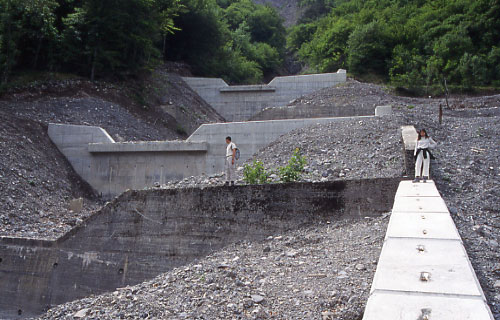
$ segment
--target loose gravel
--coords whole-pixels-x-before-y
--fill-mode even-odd
[[[446,106],[445,99],[411,98],[391,95],[381,86],[350,81],[343,87],[326,89],[298,100],[321,104],[329,108],[329,101],[339,95],[341,100],[360,94],[363,102],[375,105],[393,104],[394,115],[373,119],[351,120],[340,123],[318,125],[297,130],[283,136],[257,153],[246,165],[254,159],[263,161],[265,167],[271,171],[285,164],[297,146],[308,160],[308,165],[302,177],[302,181],[317,181],[398,176],[404,174],[400,126],[413,125],[417,128],[426,128],[438,145],[433,153],[437,159],[431,163],[431,174],[448,206],[496,320],[500,318],[500,176],[500,95],[480,97],[454,97],[450,99],[450,108],[445,107],[441,125],[439,121],[439,105]],[[223,174],[206,177],[193,177],[176,182],[171,182],[162,187],[170,188],[200,186],[204,187],[223,184]],[[243,183],[242,176],[242,163],[238,171],[240,179],[237,183]],[[279,178],[275,175],[273,181],[278,182]],[[353,98],[353,103],[361,102]]]
[[[319,225],[273,237],[264,242],[232,244],[222,250],[189,265],[169,271],[150,281],[103,295],[90,297],[52,308],[42,319],[49,319],[81,317],[92,319],[102,318],[199,319],[361,319],[368,292],[384,236],[388,217],[352,222],[332,222],[328,225]],[[337,93],[346,103],[393,104],[394,115],[375,119],[352,120],[341,123],[312,126],[289,133],[255,155],[270,170],[284,164],[297,146],[309,162],[302,179],[312,181],[401,176],[403,171],[400,126],[411,124],[418,128],[424,127],[438,144],[434,153],[437,159],[431,164],[431,174],[448,206],[463,240],[495,318],[500,320],[500,252],[499,248],[500,144],[500,96],[476,97],[455,97],[450,100],[450,108],[445,108],[442,125],[438,121],[438,105],[445,105],[444,99],[430,99],[399,97],[391,94],[381,86],[351,81]],[[193,177],[159,186],[164,188],[217,186],[223,183],[222,174],[210,176]],[[324,90],[298,100],[321,104],[326,108],[337,104],[328,102],[336,99],[335,88]],[[348,99],[360,95],[362,99]]]
[[[283,319],[360,319],[367,299],[372,279],[383,242],[383,236],[388,220],[387,216],[351,223],[333,222],[270,237],[266,241],[254,243],[244,242],[233,244],[205,258],[161,275],[154,279],[135,286],[122,288],[110,293],[73,302],[53,308],[39,319],[72,319],[80,315],[89,319]]]

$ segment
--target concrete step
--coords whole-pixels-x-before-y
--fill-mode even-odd
[[[366,307],[364,319],[391,320],[458,320],[468,320],[493,319],[489,309],[482,299],[462,298],[443,296],[399,294],[390,292],[392,293],[376,293],[371,295],[370,302]]]

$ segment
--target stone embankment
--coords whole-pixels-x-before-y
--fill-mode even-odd
[[[47,129],[49,123],[62,123],[103,127],[117,141],[133,141],[170,140],[184,137],[196,129],[201,123],[224,121],[216,112],[184,83],[179,75],[170,73],[169,69],[175,72],[182,71],[182,65],[173,64],[169,68],[158,70],[149,80],[137,85],[145,90],[135,91],[134,84],[124,83],[120,85],[75,79],[31,84],[25,88],[19,88],[0,96],[0,174],[0,235],[44,239],[56,239],[101,207],[103,203],[92,190],[75,172],[66,159],[49,139]],[[82,210],[72,210],[69,205],[72,200],[81,198],[83,202]],[[142,94],[146,97],[146,101],[139,99]]]

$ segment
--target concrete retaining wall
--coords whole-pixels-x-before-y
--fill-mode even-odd
[[[346,75],[345,70],[340,70],[336,73],[304,75],[299,76],[277,77],[268,84],[264,85],[230,86],[221,79],[184,77],[183,80],[209,104],[228,121],[245,121],[266,108],[281,106],[288,104],[292,100],[306,94],[308,94],[323,88],[334,86],[340,83],[346,82]]]
[[[128,189],[141,189],[172,180],[179,180],[191,176],[216,174],[223,171],[226,146],[225,141],[226,136],[231,136],[241,151],[240,163],[252,157],[253,154],[287,132],[306,126],[322,123],[341,121],[349,118],[321,118],[317,119],[302,119],[210,124],[202,125],[185,141],[151,142],[137,142],[115,143],[111,137],[100,127],[57,124],[50,124],[48,131],[49,136],[59,149],[67,158],[78,174],[105,198],[111,198],[120,194]]]
[[[399,186],[395,198],[390,221],[366,308],[363,320],[396,319],[427,320],[437,319],[444,320],[493,320],[493,316],[487,304],[482,290],[471,265],[462,242],[447,208],[432,180],[425,183],[413,183],[409,181],[402,181]]]
[[[203,160],[206,156],[208,147],[206,142],[197,143],[184,141],[115,143],[105,130],[99,127],[56,124],[50,124],[48,130],[49,136],[59,149],[67,158],[77,173],[105,198],[110,198],[120,194],[128,189],[141,189],[152,186],[156,183],[163,183],[170,180],[178,180],[190,175],[199,175],[205,172],[205,164]]]
[[[389,211],[399,178],[317,183],[302,183],[173,190],[130,191],[123,194],[84,222],[56,241],[41,241],[25,239],[0,238],[0,318],[12,318],[33,316],[41,313],[51,306],[87,296],[113,290],[118,287],[140,283],[161,273],[199,258],[232,242],[242,240],[262,240],[268,236],[311,224],[348,218],[353,219],[380,214]]]
[[[301,106],[283,106],[267,108],[249,118],[251,121],[262,120],[290,119],[305,118],[332,117],[343,117],[362,116],[373,115],[376,107],[372,105],[359,105],[337,106],[299,105]]]

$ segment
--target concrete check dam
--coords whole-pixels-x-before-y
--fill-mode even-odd
[[[383,178],[367,180],[339,181],[320,183],[301,183],[200,188],[173,190],[155,190],[127,191],[106,205],[88,219],[55,241],[9,238],[0,238],[0,318],[21,318],[35,316],[42,313],[52,306],[88,296],[139,283],[213,252],[232,242],[243,240],[262,240],[271,235],[317,223],[342,219],[355,219],[382,214],[389,211],[400,178]]]

